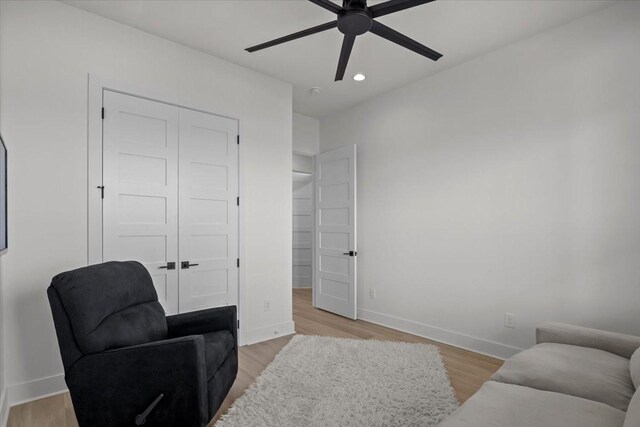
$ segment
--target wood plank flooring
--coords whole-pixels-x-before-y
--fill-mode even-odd
[[[502,361],[482,355],[363,321],[352,321],[312,307],[310,289],[293,289],[293,315],[297,333],[301,334],[425,343],[437,345],[440,349],[445,365],[458,398],[461,403],[467,399],[502,365]],[[8,427],[78,427],[73,411],[71,400],[68,393],[64,393],[13,407],[10,412]],[[236,381],[218,413],[210,425],[214,423],[259,375],[275,356],[288,342],[291,337],[282,337],[276,339],[248,346],[241,347],[239,354],[240,366]]]

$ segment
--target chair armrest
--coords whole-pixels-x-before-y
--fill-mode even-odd
[[[174,315],[166,317],[168,329],[168,334],[170,338],[190,335],[198,335],[211,332],[227,330],[231,332],[234,337],[237,346],[237,311],[236,306],[226,306]]]
[[[560,323],[545,323],[537,327],[536,332],[536,341],[538,344],[543,343],[557,343],[598,349],[619,355],[628,358],[630,358],[636,349],[640,347],[640,337],[595,329]]]
[[[65,378],[71,392],[73,402],[77,408],[92,408],[88,411],[75,411],[80,425],[133,425],[136,416],[142,413],[161,393],[165,395],[149,415],[147,425],[173,425],[203,427],[208,421],[208,407],[206,365],[204,346],[204,338],[200,336],[188,336],[85,355],[69,368]]]

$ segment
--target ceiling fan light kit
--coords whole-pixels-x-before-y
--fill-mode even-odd
[[[374,18],[386,15],[428,3],[435,0],[391,0],[368,7],[367,0],[343,0],[343,6],[341,7],[329,0],[308,0],[311,2],[337,15],[337,20],[323,24],[247,48],[246,51],[253,52],[331,29],[337,28],[344,36],[335,77],[335,82],[343,79],[352,49],[357,36],[370,32],[381,37],[435,61],[442,57],[441,54],[396,31],[378,22]]]

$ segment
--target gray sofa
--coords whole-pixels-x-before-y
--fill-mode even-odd
[[[440,427],[640,427],[640,378],[640,337],[633,336],[556,323],[546,323],[537,328],[535,346],[512,357],[467,401],[453,414],[442,423]]]

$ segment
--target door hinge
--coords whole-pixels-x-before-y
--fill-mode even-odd
[[[97,186],[97,188],[101,190],[101,199],[104,199],[104,188],[106,187],[102,186]]]
[[[240,329],[240,320],[237,320],[237,328]]]
[[[101,117],[104,121],[105,115],[105,111],[104,107],[102,107],[101,112]]]
[[[240,261],[238,257],[237,259],[237,266],[239,269],[240,265]]]
[[[240,142],[240,137],[238,133],[237,138],[237,143],[239,146]]]
[[[239,206],[239,197],[237,197],[237,206]]]

